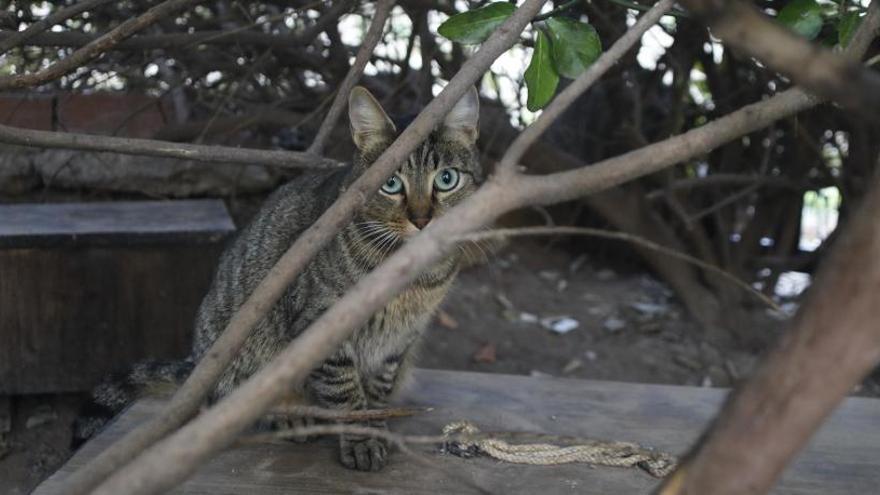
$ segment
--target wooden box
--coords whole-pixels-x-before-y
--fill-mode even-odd
[[[54,393],[88,390],[107,374],[146,357],[173,358],[185,356],[189,350],[195,312],[209,284],[225,238],[235,230],[223,203],[217,200],[158,201],[0,205],[0,394]]]

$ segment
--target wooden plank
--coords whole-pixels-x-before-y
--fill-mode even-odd
[[[109,244],[141,244],[149,242],[177,243],[216,242],[234,231],[234,226],[221,200],[175,200],[171,201],[145,201],[0,205],[0,248]]]
[[[392,430],[412,434],[438,434],[444,424],[463,419],[472,420],[485,430],[527,431],[637,442],[677,453],[685,452],[717,410],[726,392],[715,389],[440,371],[416,370],[414,379],[401,398],[400,404],[436,408],[430,413],[393,422]],[[308,444],[276,443],[238,446],[221,453],[172,493],[186,495],[246,493],[256,495],[299,493],[430,494],[471,493],[475,490],[438,471],[395,452],[389,466],[380,474],[352,472],[337,464],[335,443],[330,439]],[[775,494],[788,495],[875,493],[880,481],[876,460],[880,455],[880,401],[851,397],[830,419],[793,466],[789,468]],[[640,470],[579,465],[539,466],[514,465],[483,458],[465,459],[439,454],[436,448],[417,448],[435,464],[449,469],[497,494],[574,493],[592,495],[647,493],[658,482]],[[158,410],[162,403],[146,400],[135,405],[106,431],[84,447],[65,466],[33,492],[37,495],[64,494],[64,479],[73,470]]]
[[[195,311],[209,285],[221,248],[219,244],[177,245],[48,249],[0,249],[0,364],[0,394],[51,393],[89,390],[108,373],[121,370],[144,358],[179,358],[189,353]]]

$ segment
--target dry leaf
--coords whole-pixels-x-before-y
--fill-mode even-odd
[[[456,319],[446,312],[442,310],[440,310],[437,315],[437,319],[440,325],[447,328],[452,329],[456,329],[460,326]]]
[[[496,348],[493,343],[489,342],[480,347],[473,355],[473,360],[478,363],[491,364],[496,362]]]

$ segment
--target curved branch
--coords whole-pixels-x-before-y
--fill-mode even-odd
[[[580,169],[541,176],[530,176],[519,182],[522,204],[548,204],[572,199],[617,185],[630,180],[659,171],[684,159],[706,152],[747,134],[763,128],[776,121],[813,107],[822,101],[798,88],[792,88],[760,102],[751,104],[702,126],[665,140]],[[853,61],[861,58],[880,29],[880,3],[872,2],[869,11],[843,56]]]
[[[688,459],[658,492],[663,495],[693,495],[711,493],[716,495],[759,494],[768,492],[790,459],[804,446],[826,418],[857,383],[875,367],[880,359],[880,327],[877,323],[876,295],[880,289],[880,263],[876,254],[880,249],[880,224],[875,213],[880,207],[880,182],[875,181],[873,189],[824,264],[807,299],[792,324],[745,385],[731,395],[710,429]]]
[[[83,0],[66,8],[60,9],[45,18],[35,22],[30,25],[23,31],[10,33],[3,33],[3,38],[0,38],[0,56],[13,48],[22,45],[29,40],[55,25],[74,17],[86,11],[110,2],[110,0]]]
[[[880,75],[815,43],[811,43],[797,34],[773,21],[755,7],[740,0],[682,0],[682,4],[711,27],[713,32],[726,43],[756,58],[771,68],[793,79],[795,83],[818,96],[839,103],[872,119],[880,119]]]
[[[709,139],[697,129],[684,135],[685,139],[665,141],[626,155],[616,162],[622,169],[615,175],[608,171],[595,178],[599,185],[583,179],[574,186],[565,179],[582,177],[554,173],[555,184],[534,182],[542,178],[511,174],[493,177],[476,193],[454,209],[436,220],[348,292],[263,370],[215,406],[117,473],[98,489],[98,493],[152,493],[171,486],[184,477],[212,452],[232,442],[233,438],[330,353],[357,327],[414,279],[422,269],[453,248],[453,240],[458,235],[474,231],[503,213],[530,202],[553,203],[623,182],[709,151],[719,141]],[[431,129],[496,56],[513,43],[524,25],[533,17],[543,1],[530,0],[505,23],[378,161],[293,245],[232,320],[223,335],[188,382],[201,379],[210,385],[240,343],[311,257],[343,225],[350,221],[352,213],[380,184]],[[768,122],[790,114],[793,108],[808,108],[816,102],[800,90],[792,90],[787,96],[750,106],[740,111],[739,116],[757,114],[759,122]],[[736,118],[724,120],[714,130],[729,138],[732,132],[750,132],[754,125]],[[184,420],[164,414],[145,429],[135,430],[135,434],[158,428],[162,436]],[[182,388],[175,396],[175,404],[189,399]],[[653,151],[663,150],[658,167]],[[540,186],[539,194],[529,192],[529,186]],[[670,150],[668,142],[678,143]],[[185,391],[199,390],[191,386]]]
[[[92,42],[65,58],[40,71],[33,73],[0,77],[0,90],[19,89],[40,85],[58,78],[76,69],[105,52],[123,40],[144,29],[162,18],[205,1],[203,0],[168,0],[156,6],[139,16],[124,22]]]
[[[61,148],[78,150],[112,152],[134,155],[164,157],[205,162],[232,163],[247,165],[262,165],[289,168],[328,168],[341,166],[338,162],[305,152],[253,149],[179,143],[147,139],[111,137],[86,134],[33,130],[8,126],[0,124],[0,142],[15,145],[46,148]]]
[[[674,4],[674,0],[661,0],[646,13],[584,72],[571,84],[558,94],[537,120],[527,128],[515,139],[497,165],[498,174],[507,175],[515,172],[515,166],[531,145],[578,97],[586,91],[606,72],[624,56],[641,38],[645,32],[659,21],[662,16],[671,9]]]
[[[379,0],[376,4],[374,16],[353,64],[338,89],[330,110],[322,123],[312,144],[307,151],[314,154],[319,155],[323,153],[326,142],[334,128],[341,114],[347,105],[347,98],[351,90],[359,79],[366,65],[369,61],[375,47],[382,37],[386,21],[395,2],[394,0]]]
[[[247,45],[284,50],[304,45],[313,40],[304,35],[272,34],[241,29],[234,29],[226,31],[205,30],[188,33],[169,33],[134,36],[119,42],[107,50],[129,50],[134,51],[156,49],[186,49],[204,44],[221,45]],[[65,47],[78,48],[86,46],[100,38],[88,34],[72,32],[47,32],[34,35],[25,44],[30,46],[49,47]],[[15,33],[0,32],[0,45],[15,37]],[[244,29],[251,29],[250,25]]]
[[[235,435],[252,422],[251,411],[258,416],[275,402],[278,396],[258,392],[256,403],[247,397],[247,416],[234,409],[231,415],[211,409],[229,421],[206,420],[208,412],[197,423],[191,423],[154,448],[143,451],[181,425],[196,412],[209,391],[257,323],[280,297],[289,284],[322,247],[350,220],[363,203],[428,135],[454,105],[500,55],[516,42],[520,33],[547,0],[528,0],[490,37],[441,92],[419,115],[401,135],[287,251],[231,319],[221,335],[173,398],[167,409],[148,423],[132,431],[71,476],[67,490],[73,494],[85,493],[140,453],[145,452],[129,466],[118,471],[97,489],[95,493],[154,493],[174,485],[184,478],[215,450],[230,443]],[[202,436],[198,430],[228,424],[232,422],[232,427],[223,426],[219,435]],[[294,374],[303,372],[301,366],[312,366],[311,357],[298,363]],[[278,385],[291,381],[272,378],[275,384],[270,387],[279,390]],[[340,337],[330,332],[330,346]],[[314,359],[320,359],[322,354],[314,354]],[[299,337],[296,342],[308,342]]]

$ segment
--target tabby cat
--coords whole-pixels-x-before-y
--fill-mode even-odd
[[[210,400],[215,402],[258,371],[347,291],[353,284],[434,219],[475,191],[483,177],[476,147],[479,113],[477,92],[472,88],[451,110],[441,125],[419,146],[346,227],[316,256],[252,333],[213,391]],[[371,165],[399,134],[394,124],[368,90],[356,86],[348,97],[351,133],[356,149],[353,164],[348,168],[304,174],[272,193],[258,214],[223,253],[212,285],[198,312],[192,357],[180,366],[188,368],[208,350],[238,308],[298,236],[318,218],[362,171]],[[348,409],[383,408],[398,386],[429,319],[446,294],[459,268],[460,253],[453,254],[432,266],[351,336],[331,357],[310,373],[301,390],[292,391],[325,408]],[[387,463],[387,446],[383,439],[340,436],[340,460],[345,467],[367,471],[377,471]],[[132,400],[131,393],[152,372],[172,382],[182,374],[169,365],[141,366],[138,377],[129,376],[126,384],[100,386],[93,395],[98,406],[115,413]],[[385,427],[381,421],[369,426]]]

